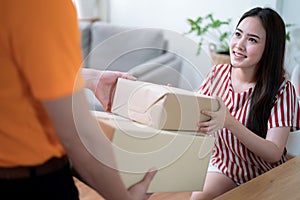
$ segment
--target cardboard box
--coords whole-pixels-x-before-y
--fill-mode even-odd
[[[212,150],[214,143],[214,138],[210,136],[204,135],[192,134],[192,132],[176,131],[167,131],[155,129],[132,121],[125,118],[108,113],[94,111],[93,113],[96,117],[102,129],[112,143],[117,164],[121,177],[127,188],[139,181],[143,178],[145,173],[152,167],[156,167],[158,170],[148,189],[148,192],[172,192],[195,191],[201,191],[203,187]]]
[[[219,109],[219,105],[217,100],[211,97],[194,93],[194,92],[178,88],[171,87],[145,82],[122,79],[118,79],[112,106],[112,112],[119,115],[155,128],[165,130],[180,130],[195,131],[198,129],[197,124],[200,121],[205,121],[210,119],[206,116],[199,113],[203,109],[215,111]]]

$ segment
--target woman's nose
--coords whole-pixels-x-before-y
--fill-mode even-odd
[[[241,50],[244,50],[245,48],[245,39],[242,38],[240,39],[236,42],[236,47]]]

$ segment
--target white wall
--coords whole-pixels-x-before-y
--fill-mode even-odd
[[[299,27],[300,27],[300,19],[299,15],[300,7],[300,1],[298,0],[281,0],[283,1],[281,11],[281,13],[286,22],[290,23],[294,23],[295,24]]]
[[[108,15],[109,8],[108,10],[108,0],[72,0],[77,10],[78,19],[83,20],[97,20],[108,21],[107,17],[108,17],[109,13]]]
[[[231,18],[237,21],[241,15],[247,10],[255,6],[264,6],[273,8],[279,12],[287,23],[293,23],[300,27],[300,19],[299,15],[300,5],[300,0],[207,0],[132,0],[109,0],[108,10],[108,19],[111,23],[123,25],[155,27],[173,30],[174,31],[183,32],[188,29],[188,25],[185,20],[188,18],[195,18],[199,16],[203,16],[211,12],[215,14],[215,16],[221,19],[226,19]]]
[[[135,26],[142,26],[162,28],[180,32],[184,32],[188,30],[187,18],[195,18],[199,16],[203,16],[209,13],[214,13],[216,17],[223,19],[234,18],[239,18],[244,11],[249,8],[251,0],[212,0],[206,1],[208,0],[110,0],[110,22],[116,24]]]
[[[290,23],[296,25],[290,29],[291,35],[291,40],[287,45],[286,67],[286,69],[288,73],[288,77],[294,77],[297,70],[295,69],[300,68],[300,19],[299,15],[300,7],[300,1],[298,0],[281,0],[281,8],[280,12],[284,19],[286,23]],[[297,79],[296,78],[291,80],[295,85],[296,86],[298,82],[299,83]],[[298,91],[300,90],[296,88]]]

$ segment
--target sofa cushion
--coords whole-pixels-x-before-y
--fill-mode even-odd
[[[88,58],[89,67],[98,69],[103,70],[115,70],[119,71],[126,72],[133,67],[138,65],[146,61],[154,58],[162,54],[163,50],[165,46],[165,42],[162,31],[158,29],[148,28],[133,28],[118,26],[110,24],[103,22],[93,22],[91,30],[91,48],[90,53],[87,58]]]

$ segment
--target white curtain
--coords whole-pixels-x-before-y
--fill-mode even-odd
[[[107,0],[73,0],[74,3],[77,10],[79,20],[96,20],[107,21]]]

